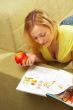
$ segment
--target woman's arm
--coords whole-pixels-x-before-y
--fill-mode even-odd
[[[72,60],[73,62],[73,50],[71,53]]]
[[[71,58],[72,60],[63,68],[69,70],[71,69],[72,71],[73,67],[73,50],[71,53]]]
[[[32,53],[35,57],[35,62],[38,63],[46,63],[47,65],[48,61],[45,60],[40,52],[35,52],[37,53],[33,52]]]
[[[26,59],[28,60],[23,60],[22,65],[23,66],[30,66],[36,63],[43,63],[47,64],[47,60],[46,62],[41,55],[42,54],[37,54],[33,52],[29,53],[27,53],[28,58]]]
[[[72,69],[73,67],[73,51],[71,52],[72,62]]]

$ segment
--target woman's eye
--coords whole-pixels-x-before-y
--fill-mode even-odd
[[[46,33],[40,33],[39,36],[41,37],[45,37]]]

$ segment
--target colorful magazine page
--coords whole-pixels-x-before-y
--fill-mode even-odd
[[[56,95],[61,93],[65,91],[67,88],[73,84],[73,75],[68,72],[67,72],[63,70],[57,70],[49,68],[37,66],[33,66],[29,68],[24,75],[21,80],[16,89],[20,91],[29,93],[38,95],[46,97],[46,93],[47,94],[51,96],[51,95],[54,96],[52,95],[56,96]]]
[[[72,107],[73,107],[73,95],[72,97],[72,101],[68,100],[67,101],[63,101],[63,100],[58,97],[60,96],[48,94],[47,95],[48,98],[49,96],[62,102],[63,103],[64,103],[69,106]]]
[[[48,90],[51,85],[52,87],[52,83],[53,84],[56,77],[57,70],[49,69],[44,67],[34,66],[35,67],[30,67],[24,75],[16,89],[22,91],[30,93],[39,95],[44,96],[46,96],[46,92],[47,94],[49,90]],[[51,74],[53,74],[53,76],[51,79]]]

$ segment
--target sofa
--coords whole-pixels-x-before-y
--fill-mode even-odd
[[[39,110],[61,110],[67,109],[68,110],[70,109],[70,107],[65,105],[62,103],[50,97],[49,98],[45,98],[40,96],[33,95],[17,91],[16,88],[17,85],[27,69],[21,66],[16,64],[15,59],[15,54],[20,51],[22,51],[27,52],[31,50],[30,45],[31,45],[29,41],[26,39],[27,37],[25,33],[24,32],[24,21],[25,17],[31,10],[36,9],[41,9],[46,11],[49,15],[55,19],[58,24],[65,18],[73,14],[73,0],[0,0],[0,110]],[[49,65],[47,65],[48,68],[49,66],[50,65],[55,67],[57,68],[61,68],[65,65],[61,64],[60,65],[57,63],[51,63],[50,61]],[[40,65],[42,65],[41,63]],[[44,64],[43,66],[45,66]]]

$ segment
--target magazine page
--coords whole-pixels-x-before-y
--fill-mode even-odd
[[[33,66],[29,68],[24,75],[21,80],[16,89],[20,91],[29,93],[38,95],[46,97],[46,94],[48,94],[48,96],[57,96],[57,98],[59,97],[58,94],[60,94],[64,92],[68,87],[72,86],[73,82],[73,75],[68,72],[67,72],[63,70],[57,70],[50,68],[43,67],[37,66]]]

